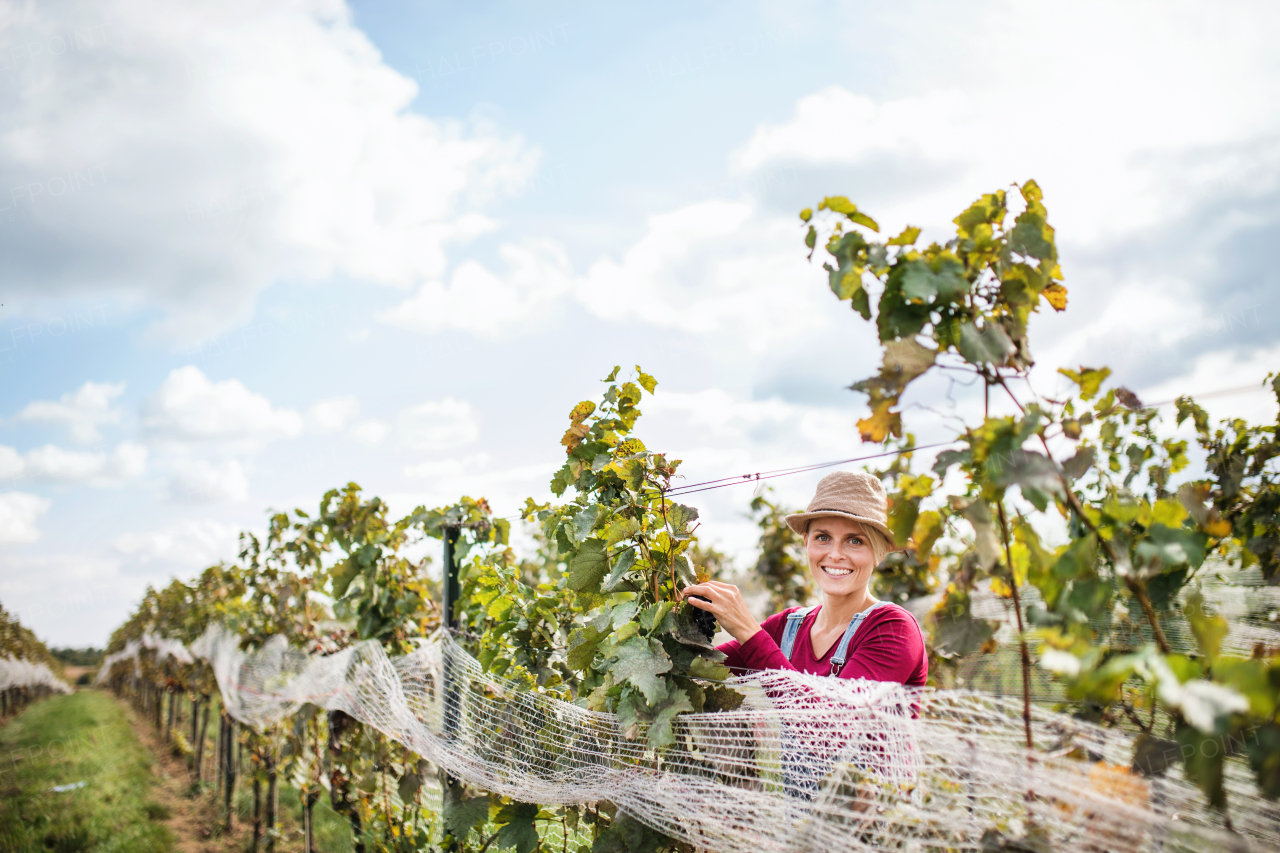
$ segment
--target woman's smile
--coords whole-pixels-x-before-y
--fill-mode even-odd
[[[822,565],[821,570],[826,574],[833,577],[844,577],[852,573],[854,569],[826,565]]]

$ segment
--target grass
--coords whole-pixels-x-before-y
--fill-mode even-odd
[[[95,691],[85,691],[39,701],[0,729],[0,849],[7,853],[93,851],[97,853],[163,853],[174,848],[171,832],[160,822],[168,816],[168,808],[147,799],[155,781],[149,755],[133,734],[120,705],[109,695]],[[60,793],[49,788],[83,782],[83,787]]]

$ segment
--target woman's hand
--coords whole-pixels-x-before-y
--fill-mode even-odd
[[[713,581],[687,586],[681,593],[688,604],[711,613],[715,616],[722,628],[732,635],[738,642],[744,643],[762,628],[749,611],[738,588],[731,584]],[[689,596],[701,596],[709,600],[703,601]]]

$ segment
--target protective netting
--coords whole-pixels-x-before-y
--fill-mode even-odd
[[[146,632],[139,639],[131,640],[119,651],[105,656],[99,668],[95,683],[99,685],[104,684],[112,673],[119,675],[117,664],[132,664],[133,668],[132,673],[135,677],[140,675],[139,660],[139,652],[145,649],[154,652],[154,660],[161,662],[171,659],[181,664],[190,664],[194,662],[192,655],[181,642]]]
[[[0,691],[16,688],[46,688],[55,692],[68,693],[72,691],[61,678],[59,678],[46,664],[8,658],[0,658]]]
[[[1127,771],[1135,749],[1130,735],[1037,708],[1032,719],[1036,750],[1024,749],[1020,700],[965,691],[904,688],[895,684],[830,679],[775,670],[726,682],[748,698],[733,712],[678,715],[676,745],[657,753],[646,749],[644,729],[626,731],[616,717],[515,688],[509,681],[484,673],[479,663],[451,639],[432,641],[409,655],[390,660],[377,642],[363,642],[329,657],[309,656],[276,637],[254,652],[241,650],[238,636],[211,627],[189,651],[212,667],[227,711],[242,723],[261,728],[289,717],[305,703],[346,712],[474,786],[526,802],[549,804],[611,801],[644,823],[705,850],[741,853],[763,851],[1036,849],[1201,851],[1218,842],[1230,849],[1273,849],[1280,844],[1280,808],[1258,797],[1244,768],[1228,761],[1226,780],[1235,835],[1222,829],[1223,820],[1173,766],[1164,776],[1143,778]]]

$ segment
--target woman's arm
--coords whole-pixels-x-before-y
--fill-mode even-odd
[[[788,610],[772,616],[762,625],[752,616],[738,588],[731,584],[709,581],[685,588],[682,593],[687,603],[715,615],[722,628],[731,634],[735,639],[717,647],[727,655],[724,663],[736,672],[767,669],[796,669],[782,653],[778,645]],[[691,596],[702,596],[706,601]]]
[[[776,640],[768,630],[763,628],[748,639],[747,643],[740,643],[735,639],[716,647],[726,654],[725,665],[730,667],[735,673],[752,670],[777,669],[797,671],[790,661],[784,656]],[[777,617],[772,617],[764,623],[767,627]]]

